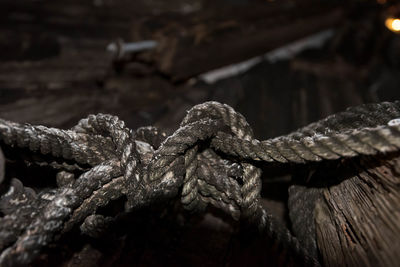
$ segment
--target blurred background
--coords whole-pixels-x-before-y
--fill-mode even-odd
[[[34,0],[2,1],[0,3],[0,117],[10,120],[61,127],[71,127],[81,118],[90,113],[111,113],[117,115],[133,128],[145,125],[156,125],[170,131],[176,128],[186,110],[195,104],[212,99],[229,104],[244,114],[254,128],[258,138],[266,138],[286,133],[301,126],[347,107],[367,102],[392,101],[400,97],[400,3],[388,0],[366,1],[304,0],[295,1],[283,0],[168,0],[136,0],[46,1]]]
[[[400,100],[400,2],[385,0],[199,0],[67,0],[42,1],[38,0],[0,0],[0,117],[9,120],[65,128],[70,128],[80,119],[92,113],[109,113],[119,116],[131,128],[154,124],[170,133],[176,129],[188,109],[196,104],[211,100],[229,104],[245,116],[254,129],[257,138],[264,139],[281,135],[350,106],[373,102]],[[190,227],[182,228],[183,223],[163,225],[174,234],[161,231],[153,234],[162,238],[149,241],[137,231],[135,237],[147,242],[145,247],[139,249],[139,241],[131,240],[127,247],[137,248],[121,262],[130,263],[134,257],[143,264],[160,263],[167,258],[172,265],[174,255],[187,255],[188,262],[215,264],[228,261],[238,264],[243,258],[247,264],[253,256],[252,247],[243,253],[249,257],[234,255],[240,248],[230,238],[231,228],[216,217],[208,215],[201,219],[191,219]],[[265,204],[285,221],[285,200],[287,187],[279,184],[270,191],[275,190],[281,201]],[[211,225],[215,232],[197,230]],[[117,250],[115,258],[123,252]],[[157,263],[156,256],[162,259]]]

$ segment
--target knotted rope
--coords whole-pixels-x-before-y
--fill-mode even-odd
[[[0,219],[0,247],[3,251],[0,256],[0,265],[26,264],[32,261],[44,246],[48,245],[59,233],[67,232],[75,225],[83,222],[81,229],[93,229],[97,223],[104,223],[105,219],[94,214],[97,209],[122,196],[127,195],[126,212],[174,197],[181,193],[181,202],[187,210],[200,210],[210,204],[257,227],[263,233],[267,235],[292,254],[302,256],[305,265],[319,265],[317,259],[310,257],[307,251],[289,231],[275,220],[260,204],[261,180],[261,170],[254,165],[255,161],[298,164],[396,151],[400,149],[400,123],[393,119],[400,117],[400,102],[367,105],[349,109],[287,135],[264,141],[254,139],[252,130],[243,116],[227,105],[214,102],[206,102],[190,109],[177,131],[169,137],[154,127],[139,128],[135,133],[129,129],[115,116],[101,114],[91,115],[70,130],[63,130],[0,120],[0,139],[7,145],[20,147],[56,158],[74,162],[82,166],[90,165],[91,169],[83,174],[71,185],[57,189],[53,197],[33,196],[32,201],[21,209],[14,210]],[[29,226],[17,219],[29,217]],[[32,210],[41,207],[39,211]]]

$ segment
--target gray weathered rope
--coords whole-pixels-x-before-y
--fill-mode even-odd
[[[134,132],[128,129],[117,117],[103,114],[91,115],[69,131],[39,126],[24,125],[0,120],[0,139],[7,145],[22,147],[61,159],[74,161],[78,164],[88,164],[93,167],[79,177],[72,183],[55,190],[54,196],[47,200],[35,196],[30,205],[25,205],[0,219],[0,245],[4,249],[0,256],[0,265],[17,265],[30,263],[43,247],[53,240],[58,233],[67,232],[74,226],[84,222],[80,229],[96,236],[96,227],[110,222],[111,218],[94,215],[99,207],[105,206],[111,201],[126,195],[128,199],[127,209],[131,210],[174,197],[181,191],[181,201],[186,209],[203,209],[208,203],[229,213],[234,218],[241,218],[258,228],[288,252],[303,258],[305,265],[318,265],[315,254],[309,255],[307,246],[303,247],[291,233],[274,219],[261,205],[261,170],[253,165],[254,161],[286,163],[302,163],[398,151],[400,147],[400,126],[393,119],[400,117],[400,102],[384,103],[353,108],[310,125],[288,135],[264,141],[254,140],[252,131],[245,118],[230,107],[216,102],[209,102],[193,107],[183,120],[180,128],[172,135],[168,137],[155,127],[143,127]],[[211,148],[233,157],[228,160],[215,153]],[[31,207],[38,207],[39,211],[33,211]],[[24,224],[19,218],[25,218]]]
[[[184,181],[183,180],[182,196],[181,201],[186,209],[191,210],[198,206],[200,200],[198,190],[198,184],[197,171],[198,161],[197,159],[198,147],[197,145],[188,150],[185,155],[185,167],[186,171]]]
[[[70,159],[82,164],[89,164],[93,166],[111,158],[116,158],[115,151],[112,149],[113,145],[110,140],[99,136],[79,133],[69,130],[61,130],[53,128],[49,128],[42,126],[32,126],[28,124],[21,125],[21,124],[11,122],[0,119],[0,125],[1,139],[8,145],[15,145],[24,148],[28,148],[33,152],[39,152],[43,154],[49,154],[57,158]]]
[[[213,147],[227,154],[247,159],[270,162],[291,163],[317,162],[324,160],[331,160],[343,157],[352,157],[362,155],[375,155],[378,153],[385,153],[397,151],[400,147],[400,124],[394,125],[380,125],[373,128],[352,129],[339,133],[333,133],[325,135],[317,134],[313,136],[302,137],[296,140],[286,136],[264,141],[252,140],[251,141],[240,139],[225,133],[219,133],[212,141],[212,147]]]
[[[390,120],[400,117],[400,101],[396,101],[394,102],[384,102],[376,104],[367,104],[349,108],[342,112],[331,115],[324,119],[314,123],[312,123],[288,135],[289,138],[298,139],[308,136],[310,137],[318,134],[327,135],[330,133],[338,133],[350,130],[366,128],[374,128],[380,125],[386,125]]]
[[[14,244],[2,252],[0,256],[0,261],[1,265],[6,266],[17,264],[24,264],[30,261],[36,257],[42,247],[47,245],[52,239],[55,233],[61,230],[63,225],[63,220],[68,217],[76,207],[92,194],[91,193],[113,178],[120,175],[119,170],[119,163],[115,161],[107,161],[98,165],[88,172],[84,173],[77,181],[73,187],[62,189],[60,193],[47,205],[43,209],[35,218]]]
[[[120,177],[116,178],[103,185],[97,190],[93,191],[91,196],[83,200],[79,207],[75,209],[68,220],[65,224],[62,231],[67,232],[76,224],[83,221],[86,217],[96,212],[98,208],[106,206],[109,202],[123,196],[123,192],[125,183],[123,175]]]

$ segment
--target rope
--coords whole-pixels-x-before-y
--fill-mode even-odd
[[[254,140],[244,140],[225,133],[219,133],[212,141],[211,146],[216,149],[230,155],[242,158],[260,161],[286,163],[294,163],[317,162],[324,160],[332,160],[344,157],[351,157],[363,155],[375,155],[379,153],[387,153],[397,151],[400,147],[400,124],[386,125],[380,125],[372,128],[368,127],[359,129],[349,129],[339,133],[331,133],[323,135],[316,133],[312,136],[296,135],[296,139],[292,138],[295,135],[284,136],[264,141]]]
[[[74,208],[75,208],[91,195],[91,193],[119,174],[118,162],[112,161],[106,161],[83,174],[73,187],[62,189],[58,195],[43,208],[41,212],[34,217],[32,221],[23,233],[18,238],[14,244],[3,251],[0,256],[0,262],[2,266],[7,266],[27,263],[34,259],[39,253],[41,248],[49,244],[55,233],[61,230],[63,225],[63,221],[70,216]]]
[[[0,138],[6,145],[27,148],[33,152],[50,155],[55,158],[74,161],[78,165],[90,164],[91,168],[78,177],[73,183],[55,189],[53,196],[45,200],[37,196],[28,204],[0,219],[0,265],[18,265],[31,263],[42,249],[56,238],[57,234],[69,232],[76,224],[81,224],[81,230],[95,237],[114,219],[95,214],[98,209],[123,196],[127,197],[125,213],[173,198],[179,194],[184,208],[188,210],[202,210],[209,204],[221,209],[233,217],[253,226],[276,243],[288,262],[299,256],[305,266],[319,266],[314,252],[310,256],[308,246],[301,246],[299,241],[266,210],[261,205],[261,170],[254,165],[255,161],[267,163],[298,164],[365,155],[398,151],[400,147],[400,124],[395,119],[400,116],[400,102],[375,104],[352,108],[305,127],[287,135],[264,141],[254,139],[252,130],[244,117],[227,105],[214,102],[206,102],[190,109],[178,129],[169,137],[155,127],[143,127],[134,132],[129,129],[117,117],[105,114],[91,115],[81,121],[70,130],[66,130],[21,124],[0,120]],[[3,177],[1,151],[0,153],[0,182]],[[59,169],[64,164],[56,164]]]

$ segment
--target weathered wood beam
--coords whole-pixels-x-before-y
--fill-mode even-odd
[[[306,36],[338,25],[345,16],[345,9],[328,6],[307,6],[299,10],[297,6],[294,14],[294,7],[286,10],[282,13],[273,13],[274,8],[264,7],[254,11],[254,17],[250,16],[251,12],[247,9],[238,14],[238,10],[232,11],[231,16],[217,16],[210,20],[200,18],[190,20],[173,17],[168,22],[165,17],[157,18],[152,18],[144,22],[135,32],[136,36],[144,36],[141,38],[156,40],[160,45],[156,50],[140,55],[140,59],[154,63],[160,71],[176,81],[185,80],[210,70],[257,56]],[[151,32],[145,32],[148,24],[163,25]],[[164,25],[162,21],[167,21]]]

